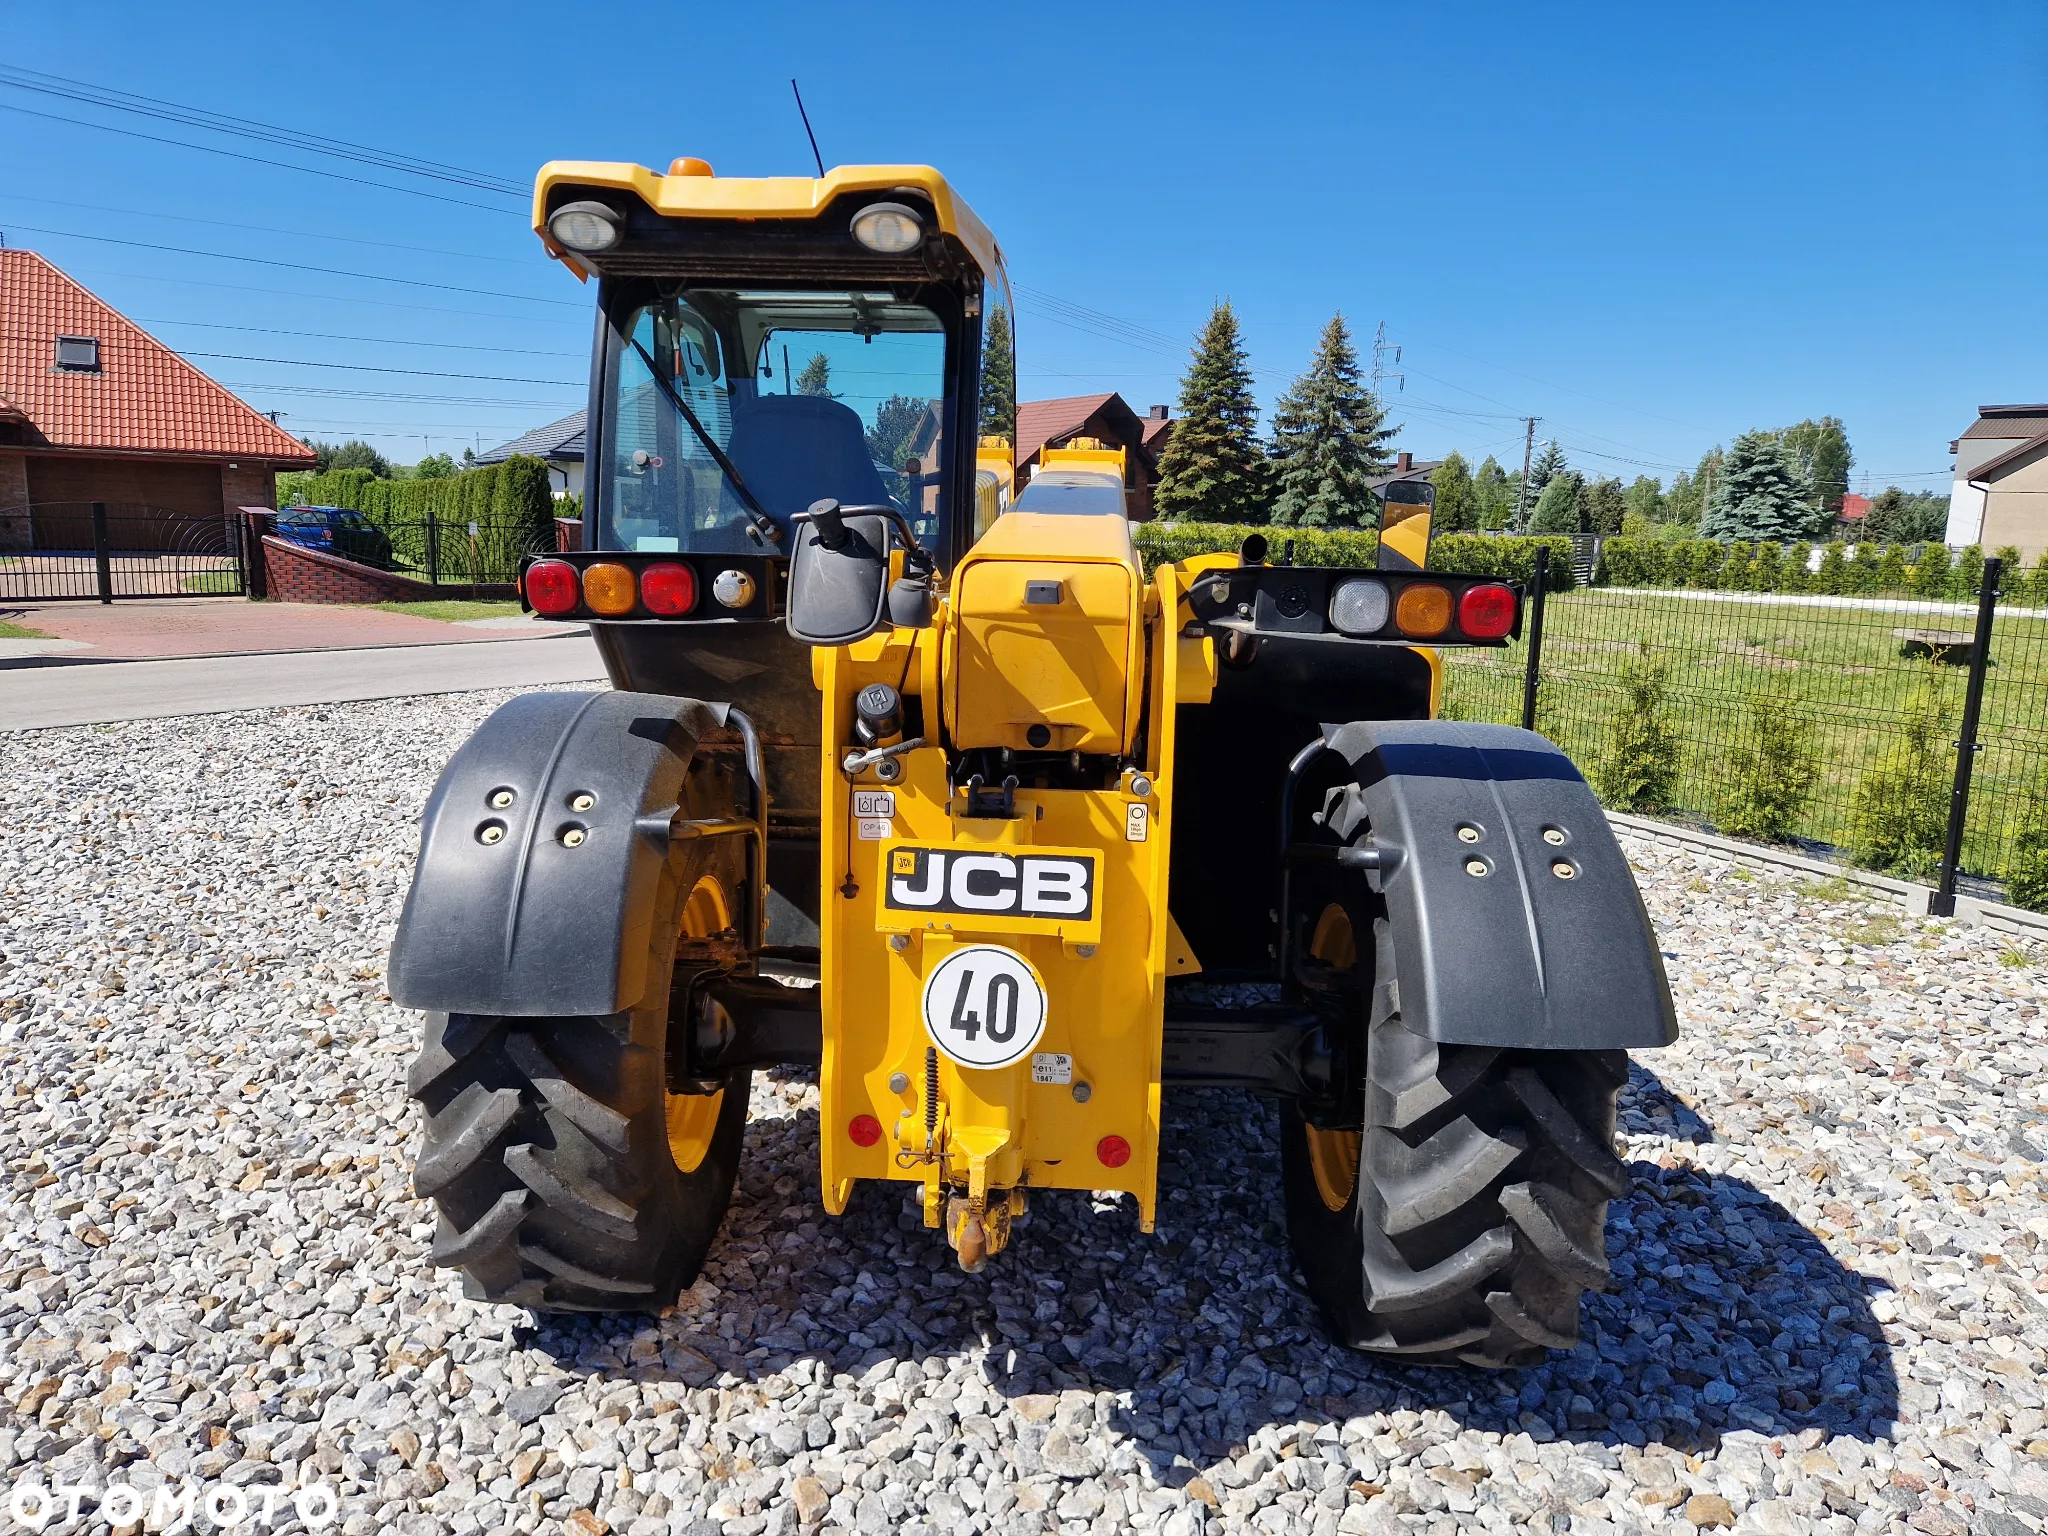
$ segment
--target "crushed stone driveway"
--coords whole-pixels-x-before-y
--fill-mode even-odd
[[[1042,1532],[1862,1531],[2019,1535],[2048,1521],[2043,1347],[2048,1347],[2048,1089],[2040,1009],[2048,956],[1985,931],[1907,920],[1844,883],[1770,881],[1713,856],[1630,842],[1684,1020],[1679,1046],[1638,1055],[1620,1126],[1634,1188],[1610,1208],[1616,1287],[1588,1302],[1584,1342],[1542,1367],[1507,1374],[1393,1368],[1330,1345],[1296,1282],[1280,1226],[1274,1114],[1253,1098],[1208,1091],[1169,1097],[1159,1231],[1142,1236],[1128,1202],[1042,1194],[1009,1254],[968,1278],[891,1190],[866,1188],[838,1221],[817,1203],[815,1089],[802,1075],[756,1076],[741,1185],[705,1276],[665,1317],[547,1319],[463,1300],[456,1277],[427,1266],[432,1212],[408,1190],[415,1119],[403,1089],[417,1022],[383,999],[383,958],[410,872],[416,815],[441,763],[504,693],[475,693],[10,735],[0,808],[0,1488],[82,1486],[80,1528],[106,1529],[99,1505],[199,1490],[222,1510],[272,1489],[331,1489],[339,1512],[276,1502],[270,1530],[625,1533]]]

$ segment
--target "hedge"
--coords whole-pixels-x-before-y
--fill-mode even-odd
[[[1294,564],[1360,568],[1373,568],[1377,554],[1377,533],[1370,530],[1266,527],[1175,520],[1144,523],[1134,527],[1135,540],[1146,569],[1204,554],[1237,552],[1247,535],[1260,534],[1268,540],[1270,561],[1284,560],[1290,541]],[[1535,551],[1540,544],[1552,548],[1548,582],[1552,591],[1569,591],[1573,583],[1571,539],[1561,536],[1541,538],[1449,533],[1434,538],[1429,549],[1428,568],[1450,574],[1483,575],[1526,584],[1533,578]]]
[[[1983,578],[1983,550],[1973,545],[1953,555],[1943,545],[1929,544],[1913,548],[1864,543],[1853,548],[1839,541],[1824,546],[1817,568],[1809,571],[1812,547],[1803,543],[1789,546],[1611,537],[1603,540],[1594,585],[1654,589],[1674,588],[1837,595],[1906,595],[1963,602],[1974,601]],[[2019,562],[2017,550],[1999,552],[2009,558],[2000,589],[2013,598],[2048,603],[2048,558],[2029,573]]]
[[[459,542],[442,537],[443,562],[454,576],[468,563],[467,524],[478,524],[477,551],[479,564],[494,572],[511,570],[523,554],[554,547],[556,504],[546,464],[537,458],[517,454],[503,462],[433,479],[398,481],[377,478],[367,469],[338,470],[323,475],[304,473],[279,476],[279,503],[339,507],[360,511],[390,536],[396,559],[419,569],[427,565],[427,522],[432,521],[461,535]]]

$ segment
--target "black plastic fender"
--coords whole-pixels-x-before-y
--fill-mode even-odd
[[[1346,842],[1365,832],[1379,856],[1369,877],[1387,903],[1402,1018],[1408,1026],[1442,1043],[1569,1050],[1660,1047],[1677,1039],[1676,1017],[1656,937],[1634,879],[1599,803],[1569,758],[1544,737],[1512,727],[1431,720],[1351,723],[1324,727],[1324,740],[1354,767],[1355,783],[1330,792],[1323,824]]]
[[[391,951],[388,985],[394,1002],[422,1010],[515,1016],[602,1015],[632,1007],[645,991],[649,912],[669,846],[668,832],[699,737],[725,724],[726,707],[648,693],[536,693],[515,698],[494,712],[446,765],[425,808],[419,858]]]

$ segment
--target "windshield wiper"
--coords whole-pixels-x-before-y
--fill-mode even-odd
[[[653,357],[636,337],[628,337],[630,343],[643,360],[653,380],[691,428],[745,505],[757,536],[771,543],[782,543],[784,532],[750,490],[737,468],[712,437],[684,398],[660,372]]]

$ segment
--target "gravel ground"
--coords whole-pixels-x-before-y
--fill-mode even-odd
[[[1983,932],[1898,920],[1845,885],[1777,882],[1663,844],[1630,843],[1681,1002],[1682,1043],[1641,1057],[1622,1115],[1635,1189],[1611,1210],[1617,1289],[1589,1303],[1585,1343],[1543,1368],[1507,1374],[1387,1369],[1326,1344],[1292,1276],[1280,1227],[1273,1116],[1247,1097],[1195,1092],[1172,1101],[1159,1232],[1142,1237],[1126,1203],[1043,1193],[1010,1253],[969,1279],[893,1193],[870,1188],[835,1222],[816,1204],[815,1090],[800,1076],[756,1080],[742,1185],[706,1276],[666,1318],[550,1321],[470,1302],[425,1260],[432,1219],[407,1188],[413,1120],[402,1089],[416,1023],[382,999],[382,957],[408,875],[416,811],[441,761],[503,694],[478,694],[11,735],[0,799],[0,1491],[53,1484],[96,1490],[194,1487],[231,1517],[238,1487],[332,1488],[345,1532],[789,1533],[797,1530],[1075,1532],[1485,1530],[2038,1532],[2048,1517],[2042,1350],[2048,1345],[2048,1091],[2039,1007],[2047,958]],[[272,1528],[302,1528],[287,1500]]]

